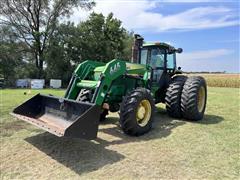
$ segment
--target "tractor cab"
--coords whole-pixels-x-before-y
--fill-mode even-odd
[[[176,63],[176,53],[181,53],[182,49],[180,48],[176,49],[172,46],[166,43],[159,42],[153,43],[144,43],[144,40],[140,35],[136,34],[133,46],[132,57],[132,62],[135,63],[139,64],[148,65],[152,68],[153,73],[152,74],[152,81],[155,82],[159,82],[163,74],[167,74],[171,76],[175,74],[177,70]]]
[[[176,66],[176,53],[182,53],[182,48],[176,49],[170,45],[165,43],[161,43],[157,42],[158,43],[147,43],[142,45],[139,50],[139,54],[138,63],[148,65],[152,68],[152,79],[153,83],[157,83],[159,82],[164,83],[167,78],[168,80],[168,77],[174,75],[177,69]]]
[[[174,73],[176,69],[176,52],[181,54],[182,50],[181,48],[177,49],[165,43],[146,43],[145,45],[144,43],[140,49],[139,57],[139,61],[138,63],[146,65],[150,65],[153,71],[153,81],[159,81],[161,76],[164,73],[162,72],[170,73]]]
[[[176,49],[172,46],[166,43],[159,42],[153,43],[143,43],[143,38],[139,35],[135,35],[135,39],[133,47],[132,62],[139,64],[147,65],[151,67],[151,82],[150,89],[154,92],[155,92],[156,101],[159,102],[164,102],[164,97],[165,91],[169,84],[171,80],[172,76],[179,73],[179,68],[177,68],[176,63],[176,53],[181,53],[182,49],[180,48]]]

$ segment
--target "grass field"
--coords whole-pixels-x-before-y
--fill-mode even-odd
[[[240,137],[239,106],[240,99],[239,94],[239,89],[235,88],[209,88],[207,109],[205,117],[202,121],[194,123],[176,119],[169,118],[166,113],[164,106],[159,105],[155,114],[155,119],[152,131],[144,136],[138,137],[130,137],[123,134],[119,127],[118,122],[117,114],[110,114],[107,121],[100,125],[98,137],[95,141],[89,141],[74,139],[58,138],[35,127],[12,117],[9,114],[14,107],[38,92],[33,90],[24,96],[24,90],[1,90],[0,97],[1,119],[0,134],[1,138],[0,155],[0,167],[1,179],[240,179],[240,152],[239,141]],[[40,92],[46,94],[51,93],[59,96],[64,94],[63,90],[43,90]]]

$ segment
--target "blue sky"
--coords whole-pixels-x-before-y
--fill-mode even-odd
[[[240,5],[238,0],[221,1],[195,0],[160,0],[156,1],[152,0],[117,0],[113,1],[107,0],[96,0],[96,6],[93,11],[106,15],[111,12],[113,12],[116,18],[120,19],[126,29],[131,30],[142,35],[146,41],[158,41],[167,42],[176,47],[182,47],[184,51],[182,54],[178,55],[178,65],[182,67],[183,70],[190,71],[225,71],[233,73],[240,72],[239,61],[239,27],[240,23],[239,16]],[[89,13],[75,10],[71,19],[77,23],[84,20],[88,17]]]

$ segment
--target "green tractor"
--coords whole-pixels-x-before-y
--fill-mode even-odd
[[[132,63],[116,59],[105,64],[101,62],[88,60],[78,65],[74,72],[67,89],[64,98],[60,98],[49,95],[44,95],[38,94],[13,110],[12,115],[20,119],[35,125],[55,135],[60,136],[73,137],[87,139],[93,139],[97,137],[99,122],[104,120],[108,112],[119,112],[120,118],[119,122],[122,129],[126,134],[133,136],[139,136],[151,130],[153,120],[155,104],[160,103],[165,103],[169,116],[176,118],[182,118],[194,121],[203,119],[206,105],[207,94],[206,81],[200,76],[188,77],[181,75],[181,69],[176,67],[176,53],[182,53],[182,48],[176,49],[170,45],[165,43],[143,43],[143,38],[139,35],[135,35],[135,39],[132,54]]]

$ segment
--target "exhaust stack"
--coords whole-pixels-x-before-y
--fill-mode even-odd
[[[134,34],[134,42],[132,48],[132,55],[131,62],[134,63],[139,63],[140,51],[141,46],[142,48],[144,38],[142,37],[140,37],[142,36],[138,34]]]

